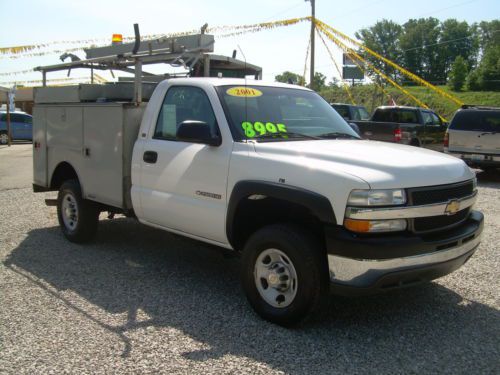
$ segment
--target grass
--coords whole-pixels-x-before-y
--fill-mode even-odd
[[[441,96],[426,87],[405,87],[410,93],[425,103],[432,109],[445,118],[450,120],[454,113],[459,107],[458,105],[447,98]],[[379,105],[389,105],[389,98],[379,89],[371,83],[370,85],[359,85],[350,88],[353,97],[356,104],[363,105],[367,108],[370,113]],[[446,86],[439,86],[440,88],[456,97],[466,104],[470,104],[492,106],[496,106],[500,107],[500,92],[476,92],[472,91],[458,92],[453,92]],[[320,93],[327,101],[331,102],[350,103],[349,97],[343,87],[333,87],[324,89]],[[387,90],[394,99],[398,105],[405,105],[416,106],[417,104],[403,93],[394,88],[387,88]]]

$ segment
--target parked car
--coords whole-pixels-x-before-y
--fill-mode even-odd
[[[32,116],[24,112],[11,112],[10,116],[11,134],[12,140],[23,140],[32,141]],[[0,114],[0,144],[8,144],[7,121],[7,113],[3,110]]]
[[[339,103],[330,103],[333,108],[348,122],[352,120],[360,120],[362,121],[371,119],[367,110],[364,106],[354,105]]]
[[[470,166],[488,170],[500,168],[500,107],[494,107],[464,106],[459,110],[455,114],[446,133],[444,142],[445,152],[461,158]]]
[[[435,112],[424,108],[400,106],[384,106],[376,108],[369,121],[355,120],[351,121],[359,125],[362,138],[404,144],[432,149],[438,151],[443,151],[444,136],[447,126]]]

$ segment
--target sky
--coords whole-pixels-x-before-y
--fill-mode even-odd
[[[121,0],[0,0],[0,11],[2,27],[0,33],[0,47],[6,47],[42,43],[60,40],[77,40],[97,38],[111,41],[112,33],[120,33],[126,36],[133,36],[133,23],[138,23],[142,35],[167,33],[197,29],[207,22],[210,26],[251,24],[306,16],[311,14],[311,3],[303,0],[253,0],[249,1],[227,0],[185,0],[181,1]],[[402,24],[411,18],[434,17],[442,20],[453,18],[470,23],[500,18],[500,0],[420,0],[416,1],[390,0],[316,0],[316,17],[352,37],[356,31],[369,26],[382,19],[389,19]],[[243,51],[248,62],[262,67],[264,80],[274,80],[274,76],[286,70],[303,75],[306,53],[310,32],[310,24],[305,22],[296,25],[226,38],[216,39],[215,53],[230,56],[235,48],[239,51],[237,58],[242,58],[239,48]],[[40,80],[41,73],[36,72],[7,76],[3,74],[31,69],[36,66],[56,64],[60,62],[58,53],[48,56],[12,59],[5,55],[0,55],[0,85],[8,86],[10,81]],[[338,75],[321,41],[316,37],[316,70],[321,72],[330,79]],[[88,76],[89,72],[85,70],[72,71],[71,77]],[[48,74],[48,79],[66,77],[66,71]],[[337,63],[341,64],[341,52],[331,45]],[[63,49],[72,47],[67,45],[58,45],[48,49]],[[175,71],[169,67],[164,66],[164,73]],[[84,51],[74,53],[84,59]],[[98,73],[110,80],[112,75]]]

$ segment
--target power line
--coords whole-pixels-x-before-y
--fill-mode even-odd
[[[272,16],[268,17],[264,22],[266,22],[273,19],[278,16],[289,12],[290,11],[299,7],[300,6],[301,6],[305,3],[302,1],[287,9],[277,13]]]
[[[376,0],[378,1],[374,1],[364,6],[348,11],[338,15],[336,15],[337,19],[339,17],[341,17],[354,13],[380,3],[387,0]]]
[[[400,52],[405,52],[415,50],[429,47],[439,45],[451,43],[457,41],[468,39],[476,37],[476,35],[471,35],[471,36],[460,38],[449,40],[444,41],[431,44],[424,45],[403,50]],[[491,32],[492,34],[498,32],[500,32],[500,28],[499,30],[495,30]]]
[[[425,45],[424,45],[417,47],[410,48],[402,51],[403,52],[405,52],[418,49],[434,46],[439,45],[451,43],[457,41],[468,39],[476,37],[476,35],[472,35],[466,37],[449,40],[444,41],[436,43]],[[499,30],[495,30],[491,32],[494,33],[495,33],[500,31],[500,29]]]
[[[470,0],[461,3],[450,6],[429,12],[424,13],[417,16],[415,17],[420,17],[437,13],[450,9],[458,7],[464,5],[479,1],[480,0]]]

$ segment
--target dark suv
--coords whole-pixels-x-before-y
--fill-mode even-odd
[[[450,124],[447,132],[445,136],[445,152],[461,158],[469,165],[473,167],[478,167],[484,170],[498,168],[500,167],[500,107],[464,106],[456,112]]]

